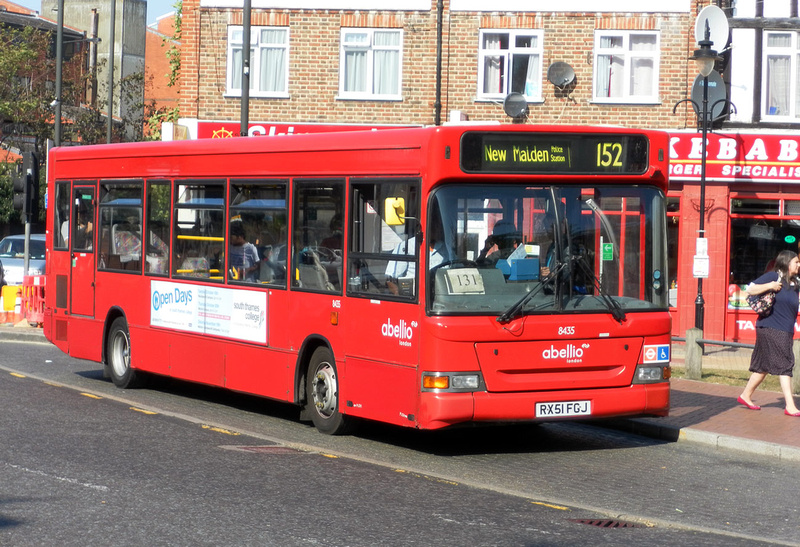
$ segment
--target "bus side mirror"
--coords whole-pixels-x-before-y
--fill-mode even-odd
[[[400,197],[390,197],[385,199],[384,208],[384,219],[387,225],[392,226],[400,226],[405,224],[405,205],[404,198]]]

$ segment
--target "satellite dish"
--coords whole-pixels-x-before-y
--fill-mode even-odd
[[[718,52],[722,51],[727,45],[729,37],[729,25],[728,20],[723,10],[714,5],[709,5],[700,11],[696,20],[695,29],[695,38],[698,43],[706,39],[706,23],[710,32],[709,38],[712,42],[711,48]]]
[[[725,114],[727,99],[727,92],[725,84],[720,74],[713,70],[708,77],[708,94],[707,121],[712,122],[723,117]],[[691,98],[698,118],[702,117],[703,89],[704,84],[702,75],[698,75],[693,84],[691,94]]]
[[[571,84],[575,78],[575,74],[573,68],[568,63],[561,61],[556,61],[549,66],[547,76],[548,80],[554,85],[562,89]]]
[[[527,100],[523,94],[514,92],[507,95],[503,103],[503,107],[504,111],[509,117],[516,118],[528,115],[528,105]]]

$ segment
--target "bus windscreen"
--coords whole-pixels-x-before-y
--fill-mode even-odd
[[[648,139],[642,135],[545,133],[515,132],[511,133],[479,132],[467,132],[462,136],[460,160],[462,170],[467,173],[572,174],[621,174],[638,175],[646,172],[648,165]]]

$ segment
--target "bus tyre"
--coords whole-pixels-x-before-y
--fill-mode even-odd
[[[109,331],[107,342],[107,364],[113,383],[120,388],[134,388],[143,385],[143,377],[141,373],[137,373],[130,365],[131,360],[130,355],[131,350],[129,333],[126,320],[121,317],[114,320]]]
[[[352,420],[340,413],[338,393],[339,388],[337,371],[332,352],[326,347],[320,347],[313,352],[306,379],[306,410],[315,426],[322,433],[336,435],[348,433],[352,428]]]

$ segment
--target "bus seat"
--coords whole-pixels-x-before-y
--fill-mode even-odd
[[[112,227],[112,240],[114,247],[114,254],[120,255],[120,260],[122,263],[139,260],[141,251],[141,241],[139,237],[136,233],[126,230],[119,229],[119,225],[115,223]]]
[[[188,257],[183,260],[181,267],[176,273],[186,276],[193,277],[202,277],[206,278],[209,277],[209,261],[204,257]]]
[[[333,291],[334,287],[330,282],[326,270],[322,265],[316,252],[306,249],[301,254],[301,263],[297,265],[300,285],[302,288]]]

